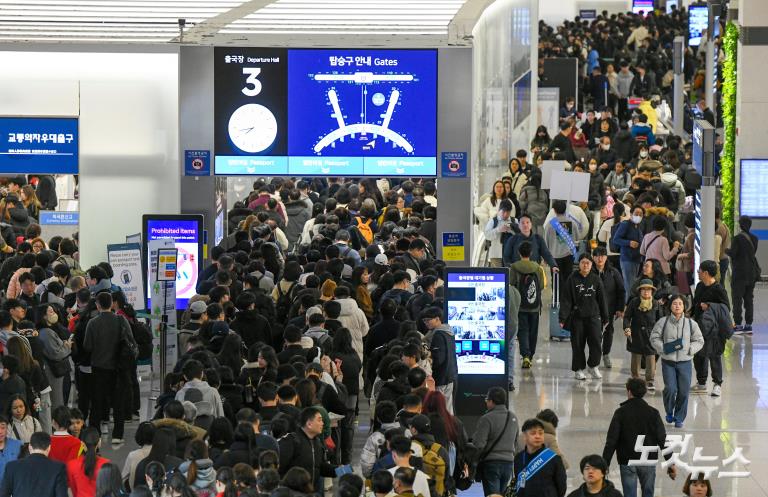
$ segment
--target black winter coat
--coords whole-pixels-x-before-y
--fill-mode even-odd
[[[610,481],[604,479],[604,487],[596,494],[589,493],[586,487],[586,483],[583,483],[580,487],[568,494],[568,497],[622,497],[622,493],[615,488],[614,484]]]
[[[648,355],[655,355],[656,353],[650,342],[650,335],[656,322],[664,316],[661,308],[656,300],[652,298],[652,306],[651,310],[644,312],[639,310],[640,298],[635,296],[628,302],[623,319],[623,329],[629,328],[631,331],[631,339],[628,337],[626,347],[629,352],[637,354]]]
[[[272,331],[269,321],[255,310],[249,310],[241,311],[236,314],[235,319],[230,323],[230,328],[238,333],[242,339],[246,347],[249,348],[255,343],[260,341],[266,344],[272,344]]]
[[[609,428],[602,456],[609,465],[615,451],[619,465],[626,465],[628,461],[640,459],[640,453],[634,451],[637,435],[645,435],[644,446],[660,447],[659,452],[650,452],[649,459],[654,460],[658,459],[658,455],[664,447],[666,438],[666,431],[658,410],[649,405],[644,399],[630,398],[620,404],[619,408],[614,412]]]
[[[525,487],[520,489],[517,493],[517,497],[562,497],[566,494],[567,482],[566,472],[561,457],[556,455],[553,459],[526,481]],[[528,454],[526,448],[515,456],[514,467],[516,479],[518,479],[521,472],[527,465],[544,447],[533,454]]]
[[[335,478],[335,467],[327,461],[324,445],[319,435],[311,439],[300,429],[279,439],[279,473],[283,477],[291,467],[300,467],[304,469],[310,474],[312,482],[316,481],[319,476]]]
[[[598,272],[597,267],[593,265],[593,270],[600,278],[602,282],[606,300],[606,304],[609,316],[613,316],[617,312],[623,310],[625,302],[625,293],[622,276],[618,269],[615,268],[607,261],[602,273]]]
[[[743,282],[755,281],[761,276],[756,273],[753,261],[758,243],[758,239],[754,234],[741,232],[732,239],[731,247],[725,252],[731,257],[733,275],[732,276],[732,281],[745,281]]]

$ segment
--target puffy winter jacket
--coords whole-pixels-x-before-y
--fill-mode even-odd
[[[368,322],[364,312],[359,307],[356,301],[351,298],[337,300],[341,307],[341,311],[338,319],[344,327],[350,330],[352,337],[352,346],[357,353],[361,361],[363,360],[363,338],[368,334],[369,328]]]

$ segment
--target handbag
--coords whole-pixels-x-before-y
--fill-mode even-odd
[[[671,341],[663,343],[663,353],[666,355],[675,353],[683,348],[683,339],[682,334],[681,336]],[[662,330],[662,337],[664,336],[664,332],[669,318],[667,317],[664,322]],[[690,323],[688,322],[688,323],[690,327]],[[687,319],[688,318],[682,318]]]
[[[482,465],[483,461],[487,455],[491,453],[498,443],[506,431],[512,414],[508,411],[506,420],[503,428],[498,435],[494,441],[487,450],[484,450],[482,455],[478,457],[477,469],[475,473],[475,482],[482,482]]]
[[[54,377],[57,378],[63,377],[67,375],[71,372],[71,368],[69,360],[69,355],[63,359],[59,360],[51,360],[46,358],[46,362],[49,369]]]

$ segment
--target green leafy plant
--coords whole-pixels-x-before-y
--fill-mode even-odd
[[[734,205],[736,191],[735,184],[735,162],[736,152],[735,148],[736,132],[736,100],[737,78],[737,53],[740,30],[738,25],[732,21],[727,23],[723,40],[723,47],[725,58],[722,67],[722,100],[721,107],[724,129],[724,141],[722,153],[720,158],[723,208],[723,220],[733,233],[734,227]]]

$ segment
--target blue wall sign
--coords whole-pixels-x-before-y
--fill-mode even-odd
[[[209,176],[211,167],[210,155],[210,151],[206,150],[185,150],[185,176]]]
[[[39,222],[40,225],[68,225],[75,226],[79,224],[79,212],[42,211],[40,211]]]
[[[0,173],[35,174],[78,174],[79,153],[78,118],[1,117],[0,118]]]
[[[441,177],[466,178],[467,176],[467,152],[443,152],[441,155]]]

